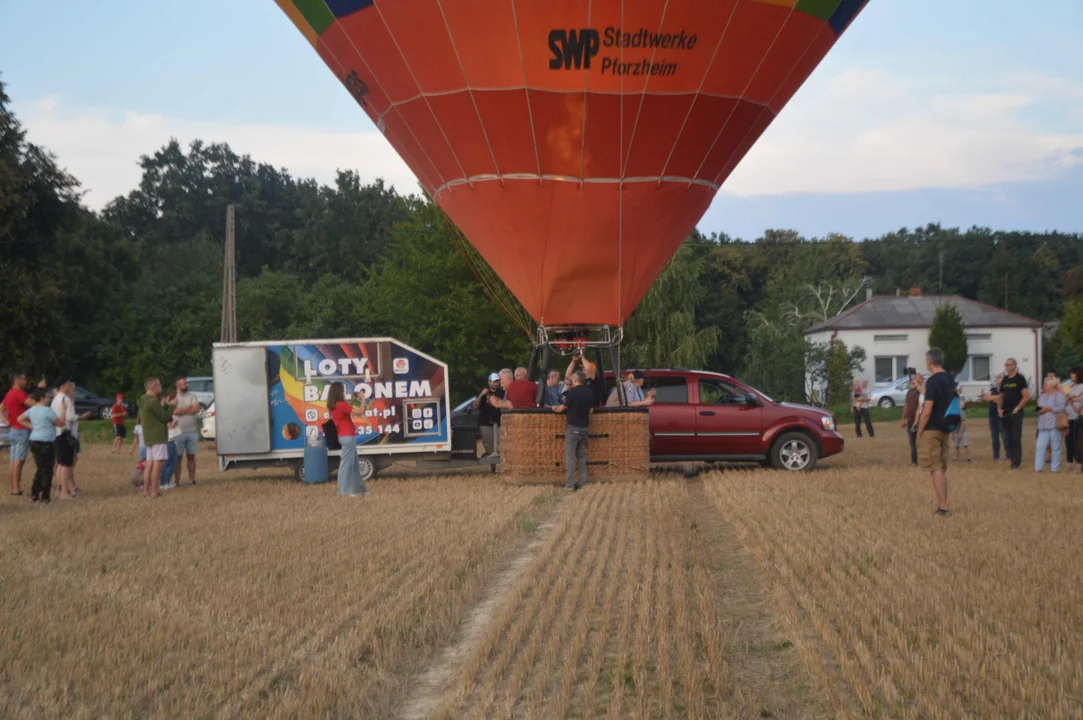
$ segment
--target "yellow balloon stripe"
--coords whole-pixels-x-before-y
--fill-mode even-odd
[[[318,37],[316,33],[291,0],[274,0],[278,5],[292,21],[312,46],[315,50],[317,46]]]

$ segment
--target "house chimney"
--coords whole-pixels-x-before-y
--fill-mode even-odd
[[[873,290],[871,286],[867,286],[866,289],[866,301],[871,301],[873,297]]]
[[[909,289],[909,297],[922,297],[922,289],[918,286],[914,286]]]

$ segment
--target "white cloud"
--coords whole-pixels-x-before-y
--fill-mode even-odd
[[[192,139],[228,143],[235,152],[250,155],[257,161],[287,168],[294,175],[314,178],[325,183],[333,182],[336,169],[355,169],[365,181],[381,178],[404,193],[418,192],[418,183],[408,168],[378,131],[347,133],[271,124],[238,124],[198,122],[149,114],[66,107],[57,97],[47,97],[15,108],[30,140],[49,149],[57,155],[61,165],[82,182],[87,193],[85,200],[91,208],[100,208],[117,196],[125,194],[138,186],[142,174],[137,162],[140,156],[152,154],[175,136],[185,147]]]
[[[1036,120],[1053,105],[1069,104],[1075,112],[1083,112],[1083,94],[1078,83],[1044,76],[1022,75],[1004,79],[996,90],[966,91],[967,84],[946,78],[900,78],[869,70],[855,70],[824,78],[817,78],[797,96],[756,144],[724,186],[724,191],[738,196],[834,192],[899,191],[926,188],[957,189],[1048,178],[1059,169],[1083,162],[1077,151],[1083,147],[1083,132],[1058,132],[1042,128]]]
[[[873,70],[852,70],[831,76],[815,76],[772,125],[724,185],[724,192],[739,196],[872,191],[896,191],[928,188],[957,189],[1047,178],[1069,166],[1083,164],[1083,134],[1063,118],[1083,118],[1083,84],[1073,80],[1032,74],[980,79],[981,88],[957,78],[896,76]],[[235,151],[323,182],[332,182],[337,168],[354,168],[368,181],[380,176],[403,192],[416,192],[417,180],[377,130],[344,133],[299,126],[199,122],[156,115],[67,106],[54,96],[17,107],[31,140],[56,152],[62,165],[84,183],[87,204],[97,208],[137,186],[140,179],[138,156],[155,152],[173,135],[185,145],[193,139],[228,142]],[[1071,132],[1042,128],[1040,121],[1054,117]]]

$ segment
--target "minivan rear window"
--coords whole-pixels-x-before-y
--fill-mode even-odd
[[[645,388],[656,390],[655,403],[688,404],[688,391],[686,379],[680,376],[658,376],[652,377],[648,376],[645,383]]]

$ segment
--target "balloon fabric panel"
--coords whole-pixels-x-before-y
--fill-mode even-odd
[[[861,10],[865,0],[547,0],[275,0],[431,194],[534,318],[545,324],[580,323],[622,325],[706,209],[721,185]]]

